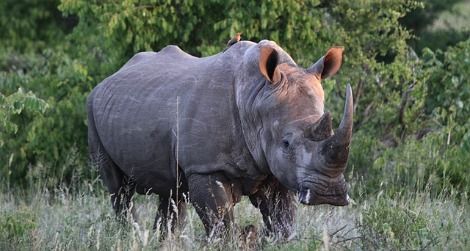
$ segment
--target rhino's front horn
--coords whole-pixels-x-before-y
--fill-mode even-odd
[[[343,116],[340,124],[338,129],[335,130],[335,134],[323,142],[320,148],[320,153],[323,157],[325,166],[329,168],[339,169],[344,170],[346,164],[348,159],[349,150],[349,146],[351,141],[353,122],[353,103],[352,90],[350,85],[348,83],[346,91],[346,98]]]

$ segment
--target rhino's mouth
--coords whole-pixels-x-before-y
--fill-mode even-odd
[[[346,183],[342,183],[334,185],[335,186],[330,186],[326,189],[319,188],[317,184],[307,183],[302,185],[299,191],[299,199],[300,203],[307,205],[313,205],[328,204],[336,206],[345,206],[349,204],[349,197],[347,191],[347,187]]]

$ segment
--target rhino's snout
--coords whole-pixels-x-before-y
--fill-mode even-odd
[[[336,206],[345,206],[349,205],[349,197],[346,189],[342,191],[338,191],[335,193],[323,194],[316,192],[314,188],[302,187],[299,192],[299,199],[300,203],[307,205],[313,205],[328,204]]]

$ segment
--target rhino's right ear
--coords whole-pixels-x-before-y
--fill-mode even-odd
[[[279,70],[277,67],[279,59],[279,57],[278,53],[274,48],[265,46],[267,47],[260,47],[259,68],[260,72],[266,79],[272,83],[276,83],[281,80],[281,75]]]
[[[318,79],[324,79],[331,76],[335,75],[340,68],[342,63],[342,58],[344,47],[331,47],[324,56],[311,66],[307,70],[307,72],[314,74],[320,78]]]

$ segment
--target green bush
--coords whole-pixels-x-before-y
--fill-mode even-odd
[[[426,69],[429,75],[426,86],[427,90],[425,100],[425,112],[432,115],[436,120],[438,124],[447,126],[451,143],[458,144],[470,153],[470,107],[468,103],[470,100],[470,39],[457,44],[455,47],[451,47],[445,52],[438,51],[436,54],[429,50],[425,50],[423,54]]]
[[[86,69],[78,60],[72,60],[64,53],[51,50],[44,50],[40,55],[17,56],[14,64],[9,64],[12,54],[6,54],[0,55],[0,65],[8,65],[7,69],[0,74],[0,83],[2,96],[7,95],[2,110],[13,115],[3,117],[2,122],[7,125],[11,124],[15,129],[1,134],[0,141],[5,142],[0,148],[0,172],[5,173],[11,172],[10,180],[12,184],[25,185],[30,173],[41,174],[33,179],[50,178],[56,178],[48,184],[55,185],[63,181],[69,181],[74,171],[82,171],[78,167],[89,170],[86,166],[86,136],[85,103],[87,92],[91,89],[90,78]],[[75,166],[64,168],[74,153]],[[24,91],[26,95],[23,99],[19,99]],[[21,106],[8,108],[26,102]],[[18,94],[13,92],[20,87]]]
[[[28,133],[31,129],[31,121],[36,117],[40,117],[46,112],[48,105],[45,101],[37,97],[31,91],[26,92],[20,87],[16,92],[6,96],[0,93],[0,124],[1,128],[0,133],[0,162],[3,168],[0,169],[0,175],[5,178],[8,187],[11,181],[16,182],[24,179],[27,172],[27,162],[23,162],[23,165],[18,165],[17,159],[28,160],[28,154],[30,137]]]
[[[429,188],[435,195],[452,188],[468,193],[470,185],[470,176],[466,171],[470,156],[470,110],[467,104],[470,100],[470,67],[466,62],[470,62],[470,39],[450,48],[445,52],[439,52],[435,53],[428,49],[423,52],[423,58],[414,67],[412,75],[415,79],[405,100],[404,93],[397,92],[389,94],[387,99],[383,96],[383,101],[373,98],[371,105],[376,105],[378,109],[369,120],[366,116],[358,120],[359,129],[354,134],[349,165],[352,172],[351,180],[368,184],[365,191],[353,191],[360,194],[365,193],[375,193],[383,189],[391,194],[407,191],[414,192]],[[399,112],[403,106],[403,114]],[[376,89],[379,97],[381,92]],[[407,104],[403,105],[403,99]],[[394,82],[390,80],[386,83]]]

